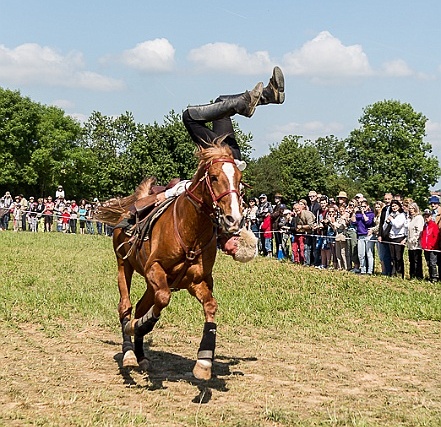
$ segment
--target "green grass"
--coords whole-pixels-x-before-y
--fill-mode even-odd
[[[294,324],[318,333],[328,334],[344,326],[350,330],[370,323],[372,319],[382,318],[382,328],[393,333],[397,324],[396,319],[415,321],[441,321],[441,285],[427,282],[385,278],[378,276],[360,276],[334,271],[318,271],[282,262],[260,258],[248,264],[235,263],[230,257],[220,254],[215,267],[215,296],[219,302],[218,322],[236,328],[247,326],[271,328],[288,328]],[[61,320],[78,323],[87,321],[105,327],[118,328],[116,308],[119,298],[116,282],[116,264],[112,250],[111,239],[102,236],[72,235],[57,233],[41,233],[37,234],[4,232],[0,234],[2,281],[0,285],[2,309],[0,313],[1,319],[8,322],[34,322],[46,327],[59,325]],[[184,323],[190,328],[201,329],[202,309],[195,299],[183,291],[173,294],[171,305],[165,311],[161,325]],[[143,279],[135,274],[132,303],[136,302],[146,288]]]
[[[115,372],[113,357],[120,351],[117,305],[119,297],[116,280],[116,263],[111,239],[103,236],[2,232],[0,236],[1,257],[0,262],[0,316],[5,332],[3,342],[7,349],[1,361],[0,383],[6,392],[0,402],[0,425],[75,425],[108,426],[146,425],[147,420],[154,420],[151,425],[246,426],[396,426],[439,425],[441,409],[437,374],[433,357],[439,347],[439,322],[441,318],[441,286],[430,282],[357,275],[335,271],[320,271],[260,257],[248,264],[237,263],[220,253],[214,269],[215,295],[218,302],[218,365],[230,363],[230,373],[219,372],[213,383],[213,398],[206,406],[192,403],[200,388],[170,367],[176,381],[164,379],[163,386],[153,390],[148,376]],[[202,307],[186,291],[174,293],[151,338],[152,355],[164,354],[171,361],[184,364],[196,354],[203,323]],[[400,354],[393,358],[394,367],[388,361],[397,348],[407,352],[421,350],[421,369],[413,373],[400,366]],[[136,275],[134,279],[132,304],[136,302],[145,290],[144,280]],[[133,375],[137,386],[126,386],[127,375]],[[413,353],[403,353],[406,363],[413,361]],[[32,404],[44,402],[34,414]],[[96,353],[89,354],[90,346],[98,346]],[[153,369],[153,377],[164,375]],[[359,379],[368,373],[372,380]],[[95,375],[104,381],[94,384]],[[360,394],[344,392],[345,387]],[[76,363],[83,368],[76,373]],[[52,352],[51,343],[58,349]]]

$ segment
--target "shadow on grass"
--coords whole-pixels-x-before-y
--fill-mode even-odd
[[[190,359],[170,352],[153,350],[145,344],[144,349],[148,364],[147,369],[135,368],[126,368],[122,366],[123,354],[120,352],[114,355],[114,359],[118,365],[119,371],[126,385],[145,388],[151,391],[166,389],[164,382],[185,382],[197,388],[199,393],[192,399],[192,403],[208,403],[211,399],[213,389],[222,392],[227,392],[228,390],[225,377],[239,375],[244,375],[242,371],[229,369],[238,364],[240,360],[256,361],[256,358],[238,358],[218,355],[213,363],[212,372],[213,374],[211,379],[207,381],[197,379],[193,376],[192,371],[195,363],[195,359]],[[132,374],[134,372],[146,375],[145,379],[148,383],[143,386],[137,382]]]

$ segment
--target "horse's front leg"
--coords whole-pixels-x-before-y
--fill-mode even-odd
[[[155,263],[146,271],[145,276],[147,285],[147,289],[143,296],[136,305],[135,316],[125,327],[125,333],[138,337],[142,337],[151,331],[156,323],[159,319],[161,312],[169,303],[171,296],[170,290],[167,283],[167,276],[159,263]]]
[[[193,374],[197,379],[208,380],[211,378],[211,370],[214,359],[214,355],[216,343],[216,328],[215,317],[217,309],[217,303],[212,294],[213,283],[211,277],[208,282],[202,282],[196,285],[189,287],[189,292],[199,300],[203,307],[205,319],[202,340],[201,340],[197,356],[197,361],[193,369]]]

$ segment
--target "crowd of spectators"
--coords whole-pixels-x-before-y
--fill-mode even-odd
[[[290,208],[284,203],[282,194],[276,193],[272,204],[264,193],[257,198],[251,197],[244,209],[245,224],[258,238],[258,254],[320,269],[346,270],[357,274],[373,275],[375,271],[376,250],[381,264],[381,275],[405,277],[404,250],[408,250],[408,274],[411,279],[423,279],[423,257],[427,264],[428,278],[434,282],[439,281],[441,270],[441,209],[439,196],[433,195],[429,198],[427,206],[422,209],[410,198],[402,198],[397,194],[385,193],[383,199],[370,203],[360,192],[350,199],[345,191],[340,191],[335,198],[320,194],[312,189],[306,199],[297,200]],[[31,195],[27,200],[22,194],[12,197],[8,190],[0,200],[0,231],[11,228],[15,231],[46,232],[59,232],[77,234],[97,234],[111,236],[113,231],[111,227],[94,220],[93,213],[100,203],[96,197],[92,202],[82,199],[78,203],[72,199],[66,199],[63,187],[59,186],[54,196],[35,199]]]
[[[377,250],[381,266],[381,275],[405,277],[404,250],[408,249],[408,274],[411,279],[423,279],[423,255],[427,264],[429,279],[435,283],[439,280],[441,269],[441,215],[440,198],[434,194],[422,209],[410,198],[403,198],[397,194],[385,193],[383,199],[370,203],[360,192],[350,199],[345,191],[340,191],[335,198],[320,194],[313,190],[308,193],[308,200],[300,199],[289,207],[283,202],[283,196],[277,192],[274,198],[274,204],[270,202],[265,194],[249,199],[244,212],[246,227],[253,231],[259,241],[259,255],[272,257],[319,269],[330,269],[350,271],[354,273],[371,275],[375,273],[375,254]]]
[[[26,197],[22,194],[12,197],[8,190],[4,196],[0,198],[0,231],[8,230],[10,228],[16,232],[21,231],[40,232],[50,232],[54,231],[75,234],[104,234],[110,236],[112,235],[112,228],[93,219],[93,212],[99,205],[99,201],[96,197],[92,203],[83,198],[78,203],[73,199],[66,199],[63,187],[59,186],[55,193],[55,197],[49,196],[36,199],[32,196]]]

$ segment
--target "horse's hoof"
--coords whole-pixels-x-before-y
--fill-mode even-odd
[[[193,374],[195,378],[202,380],[207,380],[211,379],[211,369],[212,365],[211,361],[205,360],[197,360],[197,361],[193,369]]]
[[[132,367],[138,367],[139,365],[137,359],[133,350],[129,350],[124,354],[122,366],[125,368]]]
[[[131,319],[131,320],[127,322],[124,328],[124,334],[131,336],[135,335],[134,334],[135,322],[136,324],[137,319]]]
[[[143,372],[147,372],[149,370],[150,366],[150,361],[149,363],[148,359],[145,358],[139,361],[139,369]]]

